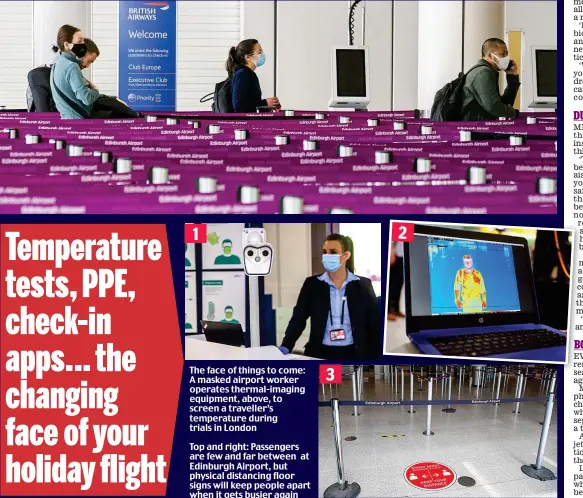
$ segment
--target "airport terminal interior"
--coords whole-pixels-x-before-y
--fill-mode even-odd
[[[543,481],[528,477],[522,470],[523,465],[534,465],[537,459],[548,395],[552,387],[554,366],[521,364],[499,365],[395,365],[344,367],[342,385],[321,385],[319,398],[321,402],[336,398],[340,400],[383,401],[404,401],[404,406],[339,406],[339,415],[345,481],[360,485],[361,496],[374,497],[436,496],[445,497],[557,497],[557,480]],[[322,497],[327,488],[339,481],[331,406],[320,403],[319,456],[320,471],[319,492]],[[414,487],[413,483],[421,484],[425,475],[413,475],[409,467],[420,462],[435,462],[446,467],[452,475],[446,489]],[[553,403],[545,450],[541,460],[542,466],[557,476],[557,405]],[[432,405],[430,436],[423,435],[427,427],[427,406],[413,406],[415,413],[410,413],[411,385],[414,400],[428,400],[428,378],[444,379],[433,381],[432,400],[473,400],[475,404],[452,404],[453,413],[446,412],[448,405]],[[517,403],[480,404],[475,401],[518,397],[524,397],[537,399],[520,403],[516,414]],[[449,382],[450,373],[452,377],[450,395]]]
[[[10,47],[15,39],[29,41],[3,53],[0,80],[1,159],[7,187],[0,211],[15,214],[69,213],[296,214],[368,214],[391,213],[423,214],[556,213],[557,3],[552,1],[334,1],[177,1],[145,3],[141,8],[125,1],[0,1],[0,42]],[[93,111],[124,120],[93,120],[82,127],[68,121],[64,127],[58,112],[26,112],[42,108],[26,95],[32,71],[74,52],[59,55],[53,50],[60,25],[71,25],[98,47],[91,61],[81,62],[83,78],[101,95],[94,108],[81,108],[59,97],[63,116],[98,117]],[[480,112],[457,113],[454,120],[430,113],[439,89],[479,63],[485,49],[491,69],[499,74],[498,89],[509,102]],[[245,39],[257,40],[250,55],[238,56],[256,74],[262,99],[235,108],[236,99],[223,92],[229,51]],[[233,103],[233,109],[219,108],[222,101]],[[62,49],[70,52],[78,43],[70,42]],[[211,112],[214,91],[218,108]]]

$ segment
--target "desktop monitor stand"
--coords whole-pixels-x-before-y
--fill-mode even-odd
[[[556,112],[557,108],[557,102],[550,102],[534,101],[529,105],[529,109],[552,110]]]

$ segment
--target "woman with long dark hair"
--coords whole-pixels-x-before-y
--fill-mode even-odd
[[[374,359],[380,356],[380,313],[377,299],[370,279],[356,275],[354,271],[354,248],[352,238],[338,234],[331,234],[325,240],[322,250],[322,262],[326,273],[307,278],[304,283],[280,348],[284,354],[291,352],[296,342],[305,329],[308,317],[311,321],[310,337],[304,352],[306,356],[329,360],[345,361]]]
[[[262,93],[258,78],[255,72],[257,68],[262,66],[265,62],[266,58],[262,48],[258,41],[254,39],[248,39],[240,42],[237,46],[230,49],[228,59],[226,63],[226,69],[231,79],[232,93],[232,104],[235,112],[244,113],[251,113],[256,112],[257,107],[269,107],[275,109],[280,107],[279,101],[276,97],[262,98]]]

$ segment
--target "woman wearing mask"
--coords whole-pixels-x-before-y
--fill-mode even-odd
[[[306,356],[323,359],[343,361],[376,359],[380,354],[380,319],[377,299],[370,279],[355,275],[353,245],[351,238],[337,234],[332,234],[326,238],[322,250],[322,262],[326,272],[321,275],[307,278],[304,283],[280,349],[285,354],[291,352],[296,342],[305,329],[308,317],[311,321],[310,337],[304,352]]]
[[[267,107],[280,108],[279,100],[275,97],[270,97],[266,99],[262,99],[262,93],[258,78],[254,71],[264,64],[266,59],[261,46],[256,39],[248,39],[240,42],[236,47],[232,47],[229,52],[229,56],[226,65],[226,69],[231,80],[232,92],[232,103],[234,112],[243,113],[255,113],[258,107]]]
[[[78,28],[68,25],[63,25],[59,30],[57,36],[57,44],[61,53],[52,68],[51,75],[51,92],[57,108],[63,119],[80,119],[92,117],[93,105],[100,96],[98,88],[84,77],[81,71],[81,65],[87,52],[84,35]]]

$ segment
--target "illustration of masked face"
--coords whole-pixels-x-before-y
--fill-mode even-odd
[[[232,320],[233,318],[233,308],[231,307],[226,307],[225,310],[225,316],[227,320]]]
[[[232,246],[230,243],[226,242],[224,243],[223,250],[224,254],[228,256],[231,255],[232,251]]]

